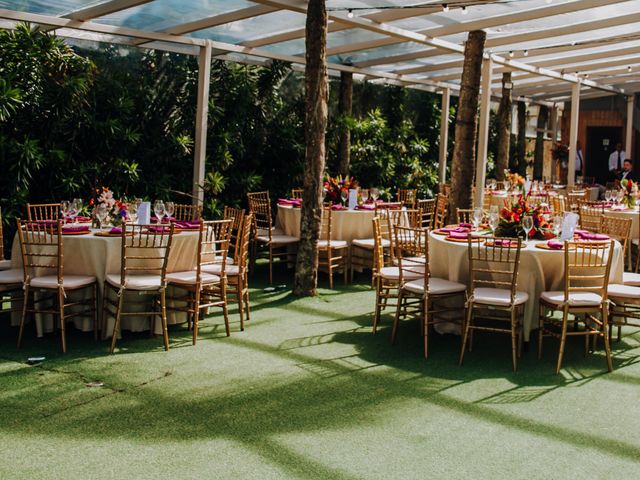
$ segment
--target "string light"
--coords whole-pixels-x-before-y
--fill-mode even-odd
[[[349,18],[353,18],[354,17],[353,10],[354,9],[348,9],[347,17]]]
[[[523,54],[525,57],[528,56],[528,50],[524,50],[523,53]]]
[[[448,12],[449,10],[448,4],[444,3],[442,5],[443,12]]]
[[[462,14],[465,15],[468,13],[467,8],[466,6],[462,6],[461,11]]]
[[[628,66],[627,69],[628,72],[631,72],[632,71],[632,67],[630,66]]]
[[[514,57],[514,53],[512,49],[510,52],[509,50],[509,57],[513,58]]]

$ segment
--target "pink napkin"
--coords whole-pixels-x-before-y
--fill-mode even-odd
[[[55,220],[37,220],[30,223],[33,225],[46,225],[44,226],[51,225],[57,225],[57,221]]]
[[[505,239],[496,239],[493,243],[497,246],[516,246],[518,242],[513,240]]]
[[[502,190],[496,190],[491,192],[491,194],[494,196],[502,196],[506,195],[506,191]]]
[[[175,222],[175,226],[182,229],[191,229],[195,230],[200,228],[200,224],[199,220],[198,222],[193,221],[193,222],[182,221],[180,222]]]
[[[468,231],[467,233],[452,231],[450,231],[448,236],[449,238],[460,239],[466,239],[468,235]]]
[[[339,204],[332,205],[332,210],[342,210],[346,208],[344,207],[343,206]]]
[[[175,221],[175,217],[168,217],[164,216],[161,223],[170,223],[171,221]],[[149,218],[151,222],[157,222],[157,217],[155,216],[153,216]]]
[[[168,233],[170,230],[170,228],[161,226],[160,227],[156,226],[150,226],[149,228],[148,226],[148,231],[156,233],[164,233],[162,232]]]
[[[291,199],[280,198],[282,199],[278,199],[278,205],[286,205],[297,206],[301,206],[302,202],[302,201],[298,199],[294,199],[290,200]]]
[[[472,226],[471,224],[467,223],[460,223],[459,226],[461,228],[466,228],[470,229]]]
[[[547,242],[547,246],[552,249],[556,250],[560,250],[564,248],[564,243],[560,241],[556,240],[550,240]]]
[[[450,232],[463,233],[467,233],[471,231],[471,229],[467,227],[445,227],[440,229],[441,232]]]
[[[361,204],[363,205],[358,205],[356,208],[360,210],[375,210],[376,206],[373,204]]]
[[[109,233],[112,234],[122,234],[122,228],[118,227],[114,227],[110,229]]]
[[[610,239],[609,235],[593,233],[595,234],[588,233],[586,234],[579,234],[580,238],[584,240],[608,240]]]

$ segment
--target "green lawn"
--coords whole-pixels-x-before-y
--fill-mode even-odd
[[[429,361],[423,359],[417,322],[403,323],[396,346],[389,345],[390,314],[383,318],[383,327],[375,337],[370,329],[374,295],[363,276],[361,283],[322,292],[318,298],[297,299],[284,292],[263,294],[264,267],[252,289],[252,317],[244,332],[239,332],[237,312],[232,308],[233,334],[227,339],[219,314],[204,321],[197,347],[190,346],[190,333],[178,326],[170,331],[171,350],[163,352],[161,337],[126,333],[115,355],[107,355],[107,343],[94,343],[91,334],[70,333],[68,355],[60,355],[57,335],[38,340],[30,327],[24,349],[15,349],[16,331],[4,320],[0,329],[0,479],[121,478],[315,478],[338,479],[375,478],[514,478],[532,479],[601,478],[638,478],[640,470],[640,335],[628,330],[622,342],[613,344],[615,372],[608,374],[602,352],[584,358],[581,338],[570,344],[561,376],[553,374],[558,343],[548,340],[543,361],[536,360],[536,344],[522,357],[517,374],[511,371],[509,337],[480,334],[463,367],[458,367],[459,337],[433,334]],[[26,358],[44,354],[48,359],[39,366],[26,365]],[[87,388],[85,383],[95,380],[105,382],[103,388]],[[276,284],[286,281],[282,270]]]

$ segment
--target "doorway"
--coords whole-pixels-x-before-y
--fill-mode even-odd
[[[608,180],[609,175],[608,162],[610,154],[615,150],[617,143],[622,143],[623,127],[587,127],[587,140],[585,160],[586,164],[586,175],[589,177],[594,177],[596,182],[604,186]]]

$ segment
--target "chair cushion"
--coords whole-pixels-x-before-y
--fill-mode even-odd
[[[166,276],[167,282],[170,283],[182,285],[194,285],[197,280],[197,271],[188,271],[168,273]],[[201,272],[201,280],[202,284],[212,284],[216,283],[220,281],[220,276],[205,272]]]
[[[299,242],[299,238],[282,234],[278,235],[272,235],[271,242],[273,244],[291,244]],[[269,239],[268,235],[266,236],[257,236],[257,241],[264,243],[269,243]]]
[[[161,279],[160,275],[146,274],[142,274],[138,275],[125,275],[125,283],[124,287],[127,289],[136,290],[158,290],[161,286]],[[107,283],[120,288],[120,281],[121,279],[120,274],[107,274],[106,279]]]
[[[462,284],[439,278],[431,277],[429,280],[429,293],[431,294],[438,295],[456,293],[462,293],[466,291],[466,286]],[[420,294],[424,294],[424,278],[406,283],[403,288],[413,293]]]
[[[257,232],[257,236],[268,237],[269,232],[268,229],[264,228],[258,228],[256,234]],[[284,235],[284,231],[278,228],[272,226],[271,231],[272,235]]]
[[[351,244],[359,247],[368,250],[373,250],[375,242],[373,238],[368,239],[354,239]],[[390,247],[390,241],[383,238],[381,243],[384,249]]]
[[[11,260],[0,260],[0,270],[7,270],[11,268]]]
[[[403,263],[403,267],[408,268],[425,263],[425,257],[403,257],[402,259]],[[400,261],[396,258],[394,258],[393,261],[394,265],[398,265]]]
[[[333,240],[329,241],[325,240],[319,240],[318,245],[319,248],[328,248],[329,244],[330,244],[331,248],[334,248],[338,249],[342,248],[346,248],[348,247],[348,243],[347,241],[339,240]]]
[[[202,271],[212,274],[217,274],[221,273],[222,264],[213,264],[211,265],[206,265],[202,266]],[[225,267],[226,274],[229,276],[238,275],[239,273],[239,266],[235,265],[230,265],[226,264]]]
[[[63,278],[63,288],[73,289],[88,286],[96,282],[96,277],[92,276],[78,275],[65,275]],[[30,285],[35,288],[46,288],[53,289],[57,288],[58,280],[56,275],[48,275],[44,276],[39,276],[31,279]]]
[[[473,290],[473,302],[479,304],[503,306],[509,306],[511,301],[511,291],[507,289],[480,287]],[[525,303],[528,299],[528,294],[525,292],[517,291],[514,300],[514,305],[519,305]]]
[[[615,299],[630,299],[640,301],[640,287],[636,287],[628,285],[614,284],[610,284],[608,287],[608,295],[613,301],[617,303]]]
[[[226,265],[230,265],[234,264],[234,260],[233,257],[226,257]],[[216,256],[214,260],[214,261],[218,262],[222,262],[222,256]]]
[[[623,275],[623,283],[626,285],[640,287],[640,274],[636,273],[624,272]]]
[[[383,267],[380,272],[380,276],[385,279],[390,280],[399,280],[400,276],[400,271],[399,267]],[[405,270],[402,272],[404,280],[414,280],[422,278],[424,275],[424,270],[419,267],[415,267],[412,271]]]
[[[24,273],[22,269],[16,269],[18,268],[14,269],[4,270],[0,271],[0,284],[8,285],[11,284],[22,284],[24,280]]]
[[[568,302],[569,306],[593,306],[595,307],[600,305],[602,301],[602,297],[598,294],[587,292],[574,292],[570,294]],[[540,298],[551,304],[560,305],[564,302],[564,291],[550,291],[542,293]]]

